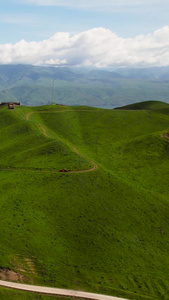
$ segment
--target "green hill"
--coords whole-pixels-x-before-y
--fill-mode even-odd
[[[169,115],[169,108],[168,104],[164,103],[165,102],[155,101],[144,101],[146,102],[141,102],[128,105],[121,107],[116,108],[116,109],[125,110],[147,110],[160,113]]]
[[[168,104],[152,102],[142,104],[130,109],[107,110],[85,107],[64,107],[60,106],[26,107],[17,107],[13,110],[9,110],[5,107],[0,107],[0,136],[1,140],[0,155],[0,192],[1,196],[0,207],[0,274],[10,280],[12,270],[18,281],[36,284],[90,291],[125,297],[129,299],[169,299],[168,273],[169,229],[168,219],[169,211],[168,199],[169,187],[168,181],[169,169],[169,142],[168,138],[169,120]],[[95,162],[98,166],[97,170],[79,173],[60,173],[59,170],[64,168],[74,171],[90,170]],[[14,299],[20,299],[17,291]],[[76,148],[81,155],[77,153]]]
[[[115,109],[128,110],[139,110],[144,109],[156,111],[155,110],[165,109],[165,111],[168,107],[168,104],[165,103],[160,101],[144,101],[146,102],[141,102],[127,105],[122,107],[115,108]]]

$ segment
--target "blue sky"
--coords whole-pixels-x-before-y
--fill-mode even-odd
[[[72,34],[87,30],[96,27],[103,27],[111,30],[122,37],[133,37],[140,34],[144,34],[152,32],[164,26],[169,25],[168,8],[169,10],[169,1],[162,0],[160,1],[152,0],[144,1],[126,1],[116,1],[112,0],[108,1],[84,1],[79,0],[75,1],[68,0],[70,1],[30,0],[7,0],[9,1],[0,0],[0,31],[1,43],[13,43],[23,39],[30,41],[34,40],[38,41],[45,37],[49,37],[59,31],[67,31]]]
[[[163,54],[161,47],[166,49],[166,44],[165,39],[169,40],[168,36],[169,20],[168,14],[169,8],[169,0],[120,0],[116,1],[112,0],[45,0],[0,0],[0,63],[23,63],[64,65],[87,66],[93,66],[101,68],[108,67],[113,67],[118,59],[117,65],[138,65],[142,66],[151,65],[164,65],[169,64],[167,59],[165,63],[160,60],[160,50]],[[153,51],[153,55],[149,61],[140,56],[139,47],[143,47],[144,56],[148,50],[152,50],[151,41],[154,46]],[[44,48],[42,57],[36,62],[37,49],[44,46],[44,40],[46,41],[45,45],[49,50],[44,59]],[[62,56],[58,50],[61,36],[58,41],[58,33],[63,33],[63,39],[65,42],[62,46]],[[97,61],[91,59],[90,55],[98,46],[100,50],[98,54]],[[25,59],[23,51],[32,49],[32,59]],[[111,45],[116,53],[121,51],[121,59],[117,54],[110,55]],[[85,46],[85,40],[91,37],[91,49],[88,42],[88,50]],[[73,48],[77,47],[78,64],[75,61],[75,52],[73,55]],[[84,43],[83,47],[77,42],[78,38]],[[107,47],[102,47],[101,43],[107,43]],[[109,62],[103,58],[108,54]],[[129,47],[129,38],[133,48]],[[168,48],[166,53],[165,49],[165,59],[167,58]],[[157,43],[159,52],[155,50]],[[161,38],[155,32],[161,33]],[[125,53],[126,60],[122,61]],[[126,47],[126,53],[122,47]],[[156,54],[157,60],[153,59]],[[117,50],[115,42],[117,39]],[[145,42],[148,47],[145,49]],[[81,52],[85,50],[85,55]],[[107,39],[102,38],[106,35]],[[136,58],[138,52],[139,58]],[[101,60],[99,65],[99,56]],[[133,52],[135,48],[137,51]],[[35,56],[33,58],[33,51]],[[87,56],[89,54],[89,61]],[[66,34],[69,34],[69,38]]]

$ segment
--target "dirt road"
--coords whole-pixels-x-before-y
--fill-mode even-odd
[[[25,291],[42,293],[43,294],[54,295],[58,295],[72,297],[82,298],[86,299],[105,300],[127,300],[127,299],[110,296],[99,294],[90,293],[79,291],[70,290],[54,288],[39,286],[23,284],[16,283],[12,282],[4,281],[0,280],[0,286],[4,286],[4,287],[16,289]]]
[[[79,155],[89,160],[93,166],[92,168],[84,170],[74,171],[69,171],[69,173],[83,173],[95,171],[97,168],[98,170],[98,165],[93,161],[90,158],[86,157],[79,153],[79,152],[76,147],[69,143],[69,146]],[[48,173],[56,173],[60,171],[54,170],[33,169],[15,168],[0,168],[0,171],[18,171],[23,172],[30,171]],[[28,121],[31,114],[40,113],[53,113],[66,112],[64,111],[68,112],[71,110],[63,110],[59,111],[47,111],[31,112],[27,113],[26,117],[26,121],[27,119]],[[51,138],[46,131],[46,130],[40,123],[39,125],[43,133],[46,137]],[[88,111],[86,110],[79,110],[82,111]],[[77,111],[79,111],[78,109]]]
[[[98,169],[98,165],[93,161],[91,159],[87,159],[91,162],[92,165],[93,163],[93,167],[89,169],[85,170],[73,171],[69,171],[69,173],[82,173],[96,171],[94,170]],[[50,138],[50,137],[47,133],[45,128],[40,124],[39,123],[40,128],[41,128],[43,133],[46,137]],[[85,158],[82,154],[80,154],[76,147],[72,145],[69,142],[69,144],[77,154]],[[26,116],[26,120],[29,120],[29,116],[32,114],[34,114],[37,112],[28,112]],[[56,113],[58,112],[41,111],[39,112],[37,113]],[[63,110],[61,111],[57,111],[59,112],[70,111],[68,110]],[[83,110],[81,111],[85,111],[87,110]]]
[[[84,291],[78,291],[62,289],[47,287],[31,285],[23,284],[12,282],[0,280],[0,286],[1,286],[14,289],[26,291],[33,292],[50,295],[58,295],[70,297],[74,297],[87,299],[104,300],[127,300],[127,299],[110,296],[99,294],[83,292]],[[93,165],[92,169],[77,171],[71,171],[71,173],[77,173],[90,172],[96,170],[98,167],[98,165],[90,159],[89,160]],[[40,124],[39,125],[42,130],[43,134],[47,137],[51,138],[50,137],[47,133],[45,128]],[[76,147],[70,144],[70,145],[77,154],[83,156],[79,152]],[[24,169],[0,169],[1,170],[13,171],[11,170],[19,171],[24,171]],[[29,120],[29,116],[33,113],[36,113],[34,112],[29,112],[26,116],[26,120]],[[49,170],[44,171],[40,170],[40,172],[54,172],[52,171],[47,171]],[[50,112],[46,112],[44,113],[48,113]],[[42,113],[44,112],[39,112]]]

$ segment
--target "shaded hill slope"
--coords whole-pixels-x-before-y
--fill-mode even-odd
[[[164,114],[169,115],[169,105],[166,103],[158,101],[144,101],[146,102],[141,102],[128,105],[121,107],[116,108],[116,109],[125,110],[147,110],[155,112]]]
[[[110,294],[124,297],[130,299],[168,299],[169,292],[168,279],[167,275],[169,270],[168,258],[169,244],[168,206],[169,144],[168,139],[161,136],[168,131],[169,115],[150,110],[107,110],[82,107],[67,107],[46,106],[42,107],[18,107],[11,111],[0,107],[1,135],[1,158],[0,185],[1,198],[0,207],[1,220],[0,233],[0,264],[1,268],[8,268],[21,275],[20,281]],[[93,172],[79,174],[42,172],[49,169],[57,172],[63,164],[72,168],[90,167],[89,157],[98,163],[99,169]],[[81,158],[71,149],[70,144],[74,145],[86,158]],[[51,138],[45,137],[39,125],[43,126]],[[26,116],[28,112],[34,112],[27,121]],[[4,169],[16,169],[9,172]]]
[[[162,108],[164,111],[168,109],[169,105],[167,103],[159,101],[144,101],[146,102],[141,102],[132,104],[117,108],[115,109],[128,110],[139,110],[143,109],[145,110],[160,111]],[[168,115],[168,112],[167,113]]]

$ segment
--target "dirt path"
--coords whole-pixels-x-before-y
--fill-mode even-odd
[[[82,173],[96,171],[94,170],[98,169],[98,165],[93,161],[90,158],[89,160],[93,165],[94,166],[90,169],[77,171],[69,171],[69,173]],[[47,133],[45,128],[40,124],[39,125],[41,129],[42,129],[43,133],[46,137],[50,138],[50,137]],[[69,142],[69,144],[77,154],[85,158],[82,154],[80,154],[76,147],[72,145]],[[63,110],[61,111],[51,112],[47,111],[47,112],[45,111],[41,111],[37,113],[55,113],[69,111],[71,110]],[[29,120],[29,118],[31,114],[35,114],[37,112],[28,112],[26,116],[26,120]],[[88,111],[86,110],[72,110],[75,111]],[[51,172],[53,171],[48,171]]]
[[[14,289],[26,291],[33,292],[50,295],[56,295],[81,298],[87,299],[104,300],[127,300],[127,299],[110,296],[100,294],[90,293],[79,291],[62,289],[47,287],[31,285],[23,284],[12,282],[1,280],[0,281],[0,286],[1,286]],[[96,170],[98,167],[98,165],[90,159],[88,160],[93,164],[93,168],[87,170],[75,171],[70,171],[70,173],[79,173],[90,172]],[[12,168],[14,169],[0,169],[0,170],[15,171],[32,171],[30,168],[30,170],[22,169],[16,169]],[[45,128],[40,124],[39,125],[42,130],[43,134],[47,137],[51,138],[50,137],[47,133]],[[83,156],[79,152],[76,147],[70,144],[69,144],[72,148],[78,155]],[[57,171],[45,170],[33,170],[33,171],[44,172],[55,172]],[[26,120],[29,120],[29,116],[35,112],[29,112],[26,116]],[[64,111],[60,111],[58,112],[68,111],[70,110],[62,110]],[[42,113],[44,112],[39,112]]]
[[[93,165],[94,166],[90,169],[77,171],[69,171],[69,173],[78,173],[91,172],[97,169],[98,167],[98,165],[94,162],[91,160],[90,161]],[[40,124],[39,125],[41,128],[43,132],[43,133],[45,136],[50,138],[50,137],[47,133],[44,127]],[[80,154],[76,147],[70,144],[69,144],[77,154],[83,157],[84,157],[84,156]]]
[[[105,300],[127,300],[127,299],[110,296],[100,294],[90,293],[79,291],[70,290],[54,288],[39,286],[30,285],[24,284],[20,284],[12,282],[4,281],[0,280],[0,286],[15,289],[26,291],[39,293],[51,295],[58,295],[72,297],[82,298],[86,299]]]
[[[50,137],[47,133],[44,127],[40,124],[39,125],[41,128],[43,132],[43,133],[45,136],[50,138]]]
[[[92,168],[85,170],[73,171],[69,171],[69,173],[83,173],[95,171],[97,168],[98,170],[98,165],[93,161],[89,158],[86,157],[79,153],[78,149],[76,147],[69,143],[70,147],[79,155],[89,160],[93,166]],[[56,173],[60,172],[56,170],[51,170],[35,169],[13,168],[0,168],[0,171],[17,171],[24,172],[28,171],[28,172],[32,171],[34,172],[52,173]],[[89,110],[62,110],[60,111],[40,111],[37,113],[55,113],[75,111],[83,111],[85,112]],[[51,138],[47,133],[45,128],[40,124],[39,123],[40,129],[41,127],[43,133],[46,137]],[[26,116],[26,120],[29,120],[31,114],[34,114],[38,112],[28,112]]]
[[[26,119],[27,120],[29,120],[29,116],[35,112],[29,112],[28,114],[27,112]]]

